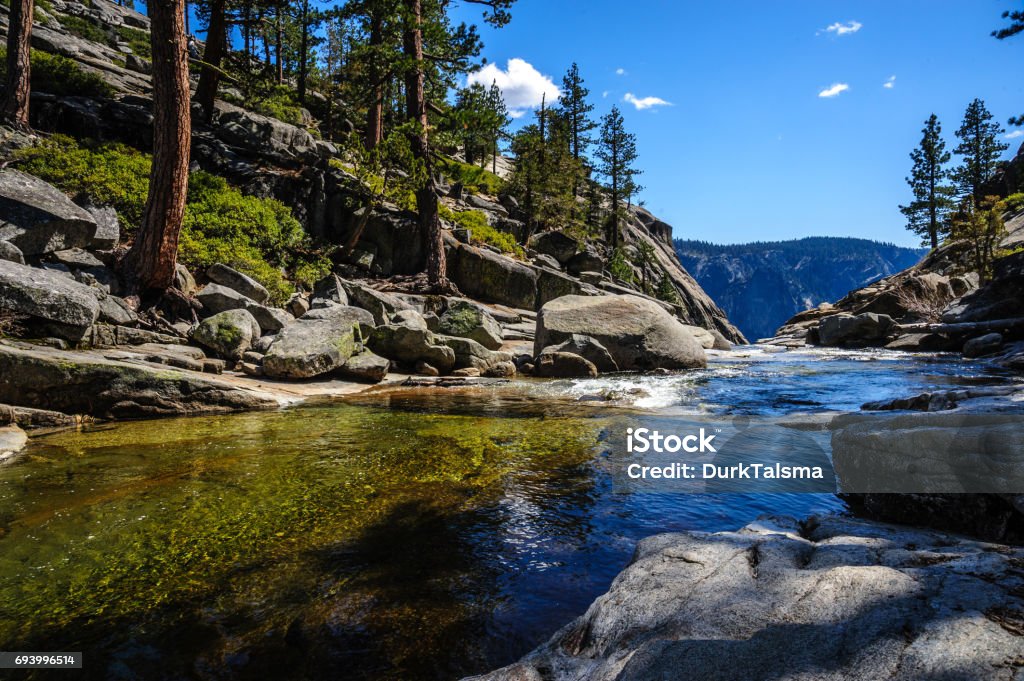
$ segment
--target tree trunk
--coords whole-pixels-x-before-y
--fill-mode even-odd
[[[275,57],[277,73],[277,85],[283,84],[283,61],[282,57],[283,31],[283,21],[284,1],[279,1],[276,6],[275,19]]]
[[[203,109],[204,119],[208,122],[212,119],[217,91],[220,78],[220,68],[226,45],[226,27],[225,8],[226,0],[212,0],[210,8],[210,19],[203,59],[204,64],[202,68],[195,98]]]
[[[428,140],[428,123],[425,92],[423,63],[422,8],[421,0],[404,0],[408,15],[403,33],[403,47],[405,55],[411,64],[405,75],[406,97],[406,108],[409,119],[415,122],[417,127],[410,140],[414,156],[423,167],[423,184],[416,192],[417,211],[419,215],[419,224],[426,254],[426,271],[429,284],[436,289],[448,289],[450,285],[447,279],[445,254],[438,208],[439,200],[434,181],[433,165]]]
[[[29,129],[29,107],[31,67],[30,60],[30,48],[34,7],[34,0],[11,0],[9,15],[9,28],[7,40],[7,68],[6,95],[3,108],[3,119],[16,128],[24,130]]]
[[[179,235],[184,214],[188,180],[190,141],[190,117],[187,43],[183,23],[183,0],[166,0],[148,4],[152,26],[151,32],[153,75],[153,154],[149,190],[142,223],[134,242],[121,264],[130,290],[139,294],[152,289],[163,290],[169,288],[174,278]]]
[[[301,34],[299,64],[298,84],[297,91],[300,105],[305,106],[307,81],[308,41],[309,19],[309,0],[303,0],[301,14]]]
[[[371,101],[368,112],[364,143],[366,150],[373,150],[383,139],[384,76],[379,64],[379,55],[374,51],[370,67],[371,89]],[[383,42],[383,13],[378,9],[372,17],[371,21],[370,48],[379,47]]]

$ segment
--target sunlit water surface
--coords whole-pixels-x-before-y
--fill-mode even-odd
[[[763,513],[808,514],[844,511],[843,503],[830,494],[679,494],[623,493],[614,486],[604,459],[610,429],[649,418],[776,416],[857,409],[862,402],[904,396],[941,386],[995,383],[1009,379],[951,360],[879,352],[769,354],[757,349],[714,358],[710,369],[662,377],[613,377],[575,381],[524,381],[467,391],[390,390],[272,413],[125,423],[35,438],[23,457],[0,468],[0,650],[83,650],[86,666],[76,679],[451,679],[510,663],[587,608],[625,565],[639,539],[663,531],[736,529]]]

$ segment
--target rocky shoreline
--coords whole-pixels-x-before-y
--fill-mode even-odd
[[[764,517],[737,532],[664,534],[641,541],[630,564],[582,616],[557,632],[550,641],[510,666],[479,677],[474,681],[523,681],[661,679],[940,679],[1018,679],[1024,648],[1023,550],[945,534],[843,518],[797,520],[781,517]]]

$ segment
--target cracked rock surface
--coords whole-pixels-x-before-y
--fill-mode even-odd
[[[488,681],[697,679],[912,680],[1022,679],[1024,670],[1024,550],[928,531],[841,518],[812,519],[801,524],[791,518],[764,517],[737,532],[665,534],[642,540],[631,563],[587,612],[518,663],[475,679]]]

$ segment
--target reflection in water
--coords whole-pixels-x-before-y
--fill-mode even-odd
[[[609,462],[609,434],[625,422],[683,414],[800,413],[836,409],[960,380],[994,380],[982,375],[956,379],[954,364],[898,362],[861,353],[812,362],[807,355],[761,356],[754,351],[749,359],[722,359],[711,370],[666,377],[612,377],[589,381],[526,381],[469,391],[389,391],[281,412],[122,424],[37,438],[23,458],[0,469],[0,650],[85,650],[84,678],[304,679],[447,679],[509,663],[583,611],[627,562],[638,539],[662,531],[734,529],[764,512],[805,515],[843,508],[832,494],[668,494],[640,489],[616,494]]]

